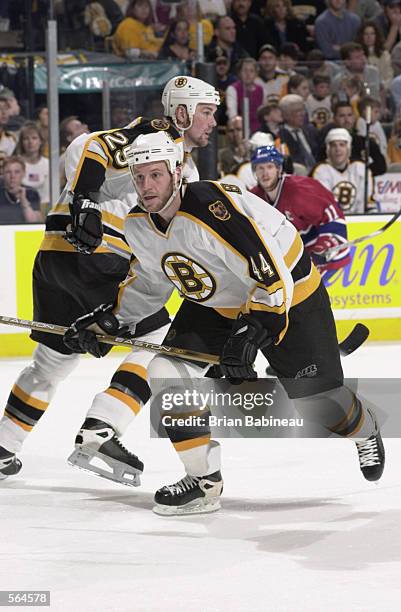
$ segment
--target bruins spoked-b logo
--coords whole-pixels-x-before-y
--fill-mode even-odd
[[[186,256],[180,253],[166,253],[161,260],[161,266],[163,271],[167,277],[184,297],[193,301],[202,302],[207,300],[216,292],[216,283],[212,275],[200,264]]]
[[[212,214],[218,219],[222,221],[226,221],[230,219],[231,215],[222,201],[218,200],[208,206],[209,209]]]
[[[187,83],[188,82],[187,78],[183,77],[180,77],[176,79],[174,83],[175,87],[180,88],[184,87]]]
[[[168,130],[171,126],[171,124],[165,119],[154,119],[151,121],[151,125],[154,129],[163,131]]]
[[[349,211],[352,207],[355,201],[357,191],[355,185],[348,181],[341,181],[335,185],[333,190],[333,194],[335,198],[344,212]]]

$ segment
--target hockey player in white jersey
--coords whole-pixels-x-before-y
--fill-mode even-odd
[[[136,203],[136,196],[125,156],[126,149],[140,133],[176,129],[165,119],[148,121],[138,118],[126,127],[80,136],[69,146],[66,157],[67,185],[60,198],[47,217],[45,236],[35,261],[34,276],[34,319],[66,326],[99,303],[113,301],[119,284],[126,276],[131,252],[123,236],[123,225],[126,214]],[[105,391],[96,395],[76,441],[76,450],[71,457],[71,463],[110,479],[130,485],[139,484],[139,474],[143,468],[142,462],[124,448],[118,440],[150,395],[146,379],[146,367],[152,356],[147,352],[137,351],[122,363]],[[21,373],[11,391],[0,426],[0,479],[20,471],[21,463],[16,457],[26,437],[46,410],[60,381],[66,378],[78,362],[78,356],[53,335],[33,331],[31,337],[39,343],[30,365]],[[177,77],[168,81],[163,93],[163,102],[166,112],[183,131],[187,149],[207,145],[209,136],[216,124],[214,114],[219,103],[219,95],[213,86],[193,77]],[[137,334],[151,342],[159,342],[164,334],[163,328],[169,321],[167,310],[163,308],[138,327]],[[183,173],[186,181],[198,180],[199,174],[189,155]],[[108,464],[107,470],[90,463],[96,456]],[[175,131],[176,140],[181,139],[181,132]],[[100,353],[107,352],[104,346]],[[116,252],[128,258],[119,257]]]
[[[352,138],[348,130],[341,128],[336,128],[329,131],[325,139],[327,160],[315,166],[311,172],[311,176],[319,181],[323,185],[332,192],[336,200],[345,214],[361,214],[377,212],[377,205],[373,197],[373,180],[371,172],[368,168],[368,188],[367,201],[365,205],[365,165],[362,161],[350,159],[352,143]]]
[[[135,248],[136,257],[114,305],[104,306],[76,321],[65,334],[64,340],[69,347],[78,342],[82,350],[93,352],[99,345],[92,330],[107,315],[108,325],[119,333],[127,326],[133,333],[139,320],[159,310],[176,287],[185,299],[164,341],[167,346],[219,355],[223,375],[238,383],[256,378],[253,365],[258,349],[263,351],[301,413],[322,424],[331,433],[350,438],[356,442],[361,470],[367,480],[378,480],[384,468],[384,449],[374,414],[369,407],[364,407],[354,393],[344,386],[334,321],[328,296],[318,272],[312,263],[294,226],[278,211],[255,196],[234,186],[211,181],[202,181],[182,186],[182,152],[166,133],[140,136],[129,154],[134,183],[139,196],[138,205],[126,218],[125,233],[128,243]],[[218,510],[223,483],[220,468],[220,446],[210,436],[208,423],[195,427],[165,427],[184,466],[187,475],[175,484],[162,487],[155,495],[155,512],[162,514],[183,514]],[[172,398],[185,392],[185,381],[203,376],[207,368],[192,361],[177,360],[161,353],[153,358],[148,367],[148,375],[154,401],[160,400],[165,392]],[[189,410],[178,403],[173,405],[173,413],[184,414]],[[302,378],[313,363],[315,377]]]

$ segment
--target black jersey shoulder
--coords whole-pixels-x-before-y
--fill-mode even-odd
[[[269,250],[269,246],[265,241],[255,222],[243,212],[237,205],[229,192],[217,183],[209,181],[199,181],[188,185],[178,214],[191,218],[196,223],[205,226],[221,240],[250,262],[262,254],[268,264],[269,275],[266,280],[269,285],[279,280],[280,276]],[[250,273],[253,277],[253,266],[250,266]],[[256,275],[256,281],[261,279]]]

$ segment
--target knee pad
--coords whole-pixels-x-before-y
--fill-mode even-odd
[[[79,354],[66,355],[58,352],[42,344],[39,343],[33,354],[33,362],[27,367],[32,370],[32,374],[40,381],[59,382],[67,377],[77,365],[79,361]]]

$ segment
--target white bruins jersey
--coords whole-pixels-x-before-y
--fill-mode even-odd
[[[73,246],[62,238],[70,221],[69,202],[74,194],[82,194],[89,198],[92,192],[101,206],[104,235],[104,241],[112,245],[113,249],[129,255],[131,252],[124,238],[124,220],[129,211],[137,205],[137,197],[131,177],[126,158],[126,152],[134,140],[141,134],[152,133],[162,130],[168,130],[176,142],[182,142],[182,136],[171,123],[164,119],[147,120],[139,117],[126,127],[81,135],[72,142],[67,149],[65,159],[66,185],[56,205],[52,208],[47,217],[45,236],[40,248],[42,250],[76,252]],[[193,169],[192,159],[187,174],[193,180],[198,180],[199,176]],[[100,246],[95,253],[109,253],[108,247]]]
[[[307,97],[305,105],[308,115],[309,122],[313,123],[320,129],[326,125],[330,122],[332,118],[331,101],[331,96],[328,96],[320,100],[314,97],[312,93]]]
[[[368,169],[368,199],[367,208],[365,211],[364,196],[365,164],[360,161],[350,161],[343,171],[338,170],[327,162],[319,164],[312,170],[311,176],[316,179],[323,185],[332,192],[336,200],[345,214],[362,214],[376,210],[377,206],[373,198],[373,181],[371,171]]]
[[[126,217],[125,233],[129,246],[136,247],[128,278],[121,284],[115,312],[121,322],[133,329],[137,322],[159,310],[176,288],[183,298],[214,309],[223,316],[234,319],[242,312],[251,312],[280,341],[286,332],[290,307],[303,301],[315,291],[322,280],[304,249],[302,241],[294,226],[278,211],[253,194],[243,192],[238,186],[210,181],[202,181],[187,185],[180,208],[165,231],[158,224],[158,215],[149,214],[137,207]]]

